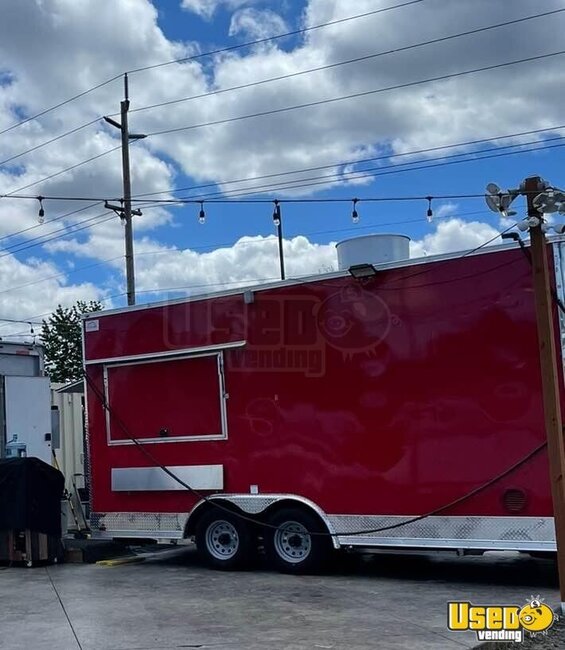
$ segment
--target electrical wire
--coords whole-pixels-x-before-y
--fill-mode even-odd
[[[406,83],[338,97],[260,112],[192,125],[147,133],[147,137],[175,133],[182,131],[196,129],[224,124],[259,117],[328,104],[348,99],[357,98],[378,93],[462,76],[543,59],[564,54],[565,50],[555,52],[474,69]],[[120,148],[120,144],[112,148],[53,174],[13,190],[4,196],[9,196],[66,173],[83,165],[98,159]],[[64,136],[57,136],[57,140]]]
[[[53,232],[53,233],[62,231],[66,234],[61,234],[50,237],[46,237],[42,236],[31,239],[26,245],[22,245],[18,247],[3,249],[0,255],[0,259],[43,244],[60,239],[65,236],[69,235],[100,225],[116,218],[114,214],[104,219],[100,218],[109,212],[106,211],[95,216],[64,228]]]
[[[216,197],[222,196],[232,199],[279,191],[283,192],[328,184],[341,185],[360,179],[373,178],[393,174],[423,170],[457,164],[477,162],[484,160],[548,150],[565,146],[565,141],[559,144],[549,145],[540,144],[540,146],[498,153],[482,156],[476,156],[482,152],[493,151],[499,151],[497,147],[466,153],[453,154],[439,157],[432,157],[426,160],[402,163],[349,171],[345,171],[334,174],[310,177],[302,180],[323,179],[315,182],[287,181],[224,191],[219,191],[211,193],[181,196],[176,199],[169,199],[164,201],[171,204],[177,203],[181,204],[188,199],[194,199],[196,203],[203,199],[207,202]],[[510,145],[502,148],[516,148],[526,146],[533,143]],[[546,141],[565,140],[565,136],[547,139]],[[464,198],[484,198],[483,194]],[[279,199],[281,203],[290,199]],[[466,158],[453,160],[465,156]],[[359,201],[366,200],[359,197]]]
[[[139,112],[180,103],[188,101],[253,87],[343,66],[370,60],[387,55],[396,54],[414,49],[492,30],[564,12],[564,8],[541,13],[475,29],[411,45],[370,54],[309,69],[235,86],[215,90],[187,97],[162,102],[130,109],[130,113]],[[23,156],[80,131],[100,121],[101,117],[96,118],[25,150],[0,161],[0,166],[13,161]],[[112,117],[121,115],[119,113],[111,113]]]
[[[342,66],[361,62],[388,55],[400,53],[414,49],[492,30],[532,20],[550,16],[564,12],[565,8],[554,10],[524,17],[450,35],[411,45],[370,54],[355,58],[288,74],[226,88],[215,90],[200,94],[131,109],[130,113],[144,111],[188,101],[248,88]],[[14,155],[0,161],[0,165],[6,164],[23,156],[80,131],[98,122],[102,118],[98,117]],[[120,114],[113,113],[112,117]]]
[[[221,125],[254,118],[273,115],[322,105],[326,105],[350,99],[354,99],[385,92],[456,78],[468,75],[546,59],[565,54],[565,49],[553,52],[472,69],[404,83],[321,100],[238,116],[180,127],[176,127],[147,133],[146,137],[177,133],[183,131],[194,130],[207,127]]]
[[[284,38],[295,36],[313,31],[319,29],[371,16],[421,3],[424,0],[409,0],[409,1],[398,4],[335,20],[308,27],[250,41],[244,43],[213,50],[198,54],[180,58],[157,64],[150,65],[128,70],[128,74],[134,74],[140,72],[179,63],[184,63],[206,57],[225,53],[244,48],[262,44]]]
[[[49,224],[63,219],[73,215],[87,210],[101,203],[97,201],[97,202],[72,211],[56,217],[50,218],[48,222]],[[16,231],[0,237],[0,242],[14,237],[25,233],[38,228],[43,228],[46,224],[35,224],[35,225]]]
[[[471,140],[457,143],[398,153],[360,159],[344,160],[324,165],[296,169],[275,173],[203,184],[143,193],[134,194],[133,197],[142,197],[153,196],[157,194],[166,194],[210,187],[215,187],[219,184],[223,185],[248,182],[281,176],[289,175],[334,168],[343,165],[354,165],[381,160],[431,153],[451,148],[466,147],[493,141],[515,138],[565,129],[565,124],[551,127],[480,139]]]
[[[391,6],[312,26],[239,44],[169,61],[137,68],[125,72],[131,74],[179,63],[183,63],[252,46],[280,39],[305,33],[322,28],[346,22],[421,3],[424,0],[410,0],[406,2]],[[78,99],[122,77],[121,73],[67,99],[22,120],[0,131],[1,135]]]
[[[67,99],[22,120],[0,131],[0,136],[16,128],[45,115],[90,93],[122,77],[122,73],[111,78],[73,96]]]
[[[79,132],[87,127],[99,122],[100,118],[96,118],[81,125],[56,136],[48,140],[38,144],[24,151],[9,157],[1,161],[0,162],[0,166],[13,161],[29,153],[36,151],[41,148],[58,141],[72,134]]]
[[[384,51],[369,54],[300,71],[225,88],[218,89],[204,93],[134,108],[128,112],[132,113],[139,112],[176,104],[258,86],[266,84],[343,66],[367,61],[384,56],[401,53],[422,47],[438,44],[459,38],[477,34],[512,25],[564,12],[565,8],[554,10],[524,17],[466,31]],[[120,115],[115,113],[111,116]]]
[[[22,320],[20,319],[16,319],[4,318],[0,317],[0,321],[9,323],[20,324],[24,323],[31,324],[41,325],[41,322],[34,322],[33,320],[27,319]]]
[[[74,269],[68,272],[64,272],[45,277],[13,287],[6,289],[0,290],[0,294],[8,293],[45,282],[54,279],[62,277],[66,278],[79,272],[104,265],[122,258],[124,256],[120,255],[113,258],[106,259],[99,262],[86,265]]]
[[[121,148],[121,145],[117,145],[89,158],[67,167],[62,170],[51,174],[36,181],[27,184],[11,191],[4,195],[5,197],[9,197],[13,194],[22,191],[59,176],[98,159],[111,153]]]
[[[195,246],[185,249],[172,249],[136,252],[136,259],[150,255],[172,255],[200,251],[212,251],[219,248],[228,247],[238,248],[252,245],[277,242],[274,234],[259,240],[215,243],[201,246]],[[424,218],[389,222],[319,231],[309,231],[298,233],[294,235],[287,235],[287,239],[292,239],[292,237],[328,234],[381,228],[400,225],[426,222]],[[61,277],[66,278],[86,270],[113,262],[124,257],[122,255],[106,259],[99,262],[79,267],[69,271],[48,276],[7,289],[0,290],[0,294],[8,293]],[[435,217],[435,220],[451,219],[480,214],[485,214],[486,211],[482,210]],[[164,291],[162,288],[153,290],[142,290],[146,293]],[[205,286],[220,286],[224,283],[218,283]],[[266,281],[279,278],[270,278],[262,281]],[[112,297],[121,297],[124,293]],[[143,292],[138,290],[137,294]],[[191,286],[186,288],[195,288]]]

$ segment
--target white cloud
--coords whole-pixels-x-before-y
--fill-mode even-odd
[[[275,236],[247,236],[239,239],[233,246],[218,248],[209,252],[188,249],[182,250],[161,245],[149,239],[142,239],[136,246],[136,284],[141,296],[149,292],[164,292],[176,288],[185,293],[190,289],[197,293],[219,290],[279,279],[278,241]],[[322,244],[311,243],[305,236],[299,236],[284,240],[284,255],[287,277],[297,277],[324,272],[332,268],[337,269],[336,243]],[[107,251],[108,242],[94,234],[86,246],[75,241],[59,242],[54,246],[57,250],[82,254],[88,249],[90,255],[99,255],[103,249]],[[120,257],[111,263],[117,268],[121,268],[124,260]]]
[[[475,221],[465,221],[459,218],[453,218],[438,223],[435,232],[424,236],[421,240],[412,241],[410,247],[411,257],[427,256],[456,251],[468,250],[483,245],[489,240],[497,237],[499,231],[487,223]],[[494,239],[493,244],[501,244],[501,239]]]
[[[266,38],[278,34],[286,33],[290,30],[283,18],[278,14],[269,9],[259,10],[249,7],[238,11],[232,15],[229,30],[229,36],[242,36],[251,40]]]
[[[242,6],[251,4],[259,0],[181,0],[181,4],[182,8],[188,11],[191,11],[208,20],[212,18],[217,9],[223,6],[224,7],[229,10],[233,10]]]
[[[228,180],[327,164],[328,169],[285,176],[282,181],[296,181],[319,174],[333,175],[360,168],[351,162],[357,159],[561,124],[560,108],[565,98],[565,69],[558,57],[544,61],[320,106],[299,111],[153,137],[132,146],[133,193],[172,189],[179,169],[198,182],[214,182],[227,189],[247,188],[254,183],[224,184]],[[420,4],[310,32],[301,39],[197,61],[163,67],[130,76],[131,130],[149,132],[198,124],[388,86],[561,49],[562,15],[350,65],[136,113],[137,108],[293,73],[534,13],[530,0],[514,0],[510,17],[505,3],[480,0],[470,3],[429,0]],[[117,0],[109,4],[93,0],[4,0],[0,25],[0,57],[3,74],[0,86],[0,129],[127,70],[185,56],[197,50],[195,42],[176,43],[160,30],[156,8],[147,0]],[[210,278],[222,283],[277,275],[276,255],[262,253],[260,240],[246,243],[248,255],[240,257],[237,248],[202,254],[198,251],[139,257],[139,280],[145,288],[201,283]],[[0,193],[10,192],[120,144],[115,131],[101,121],[0,168]],[[0,137],[1,158],[7,158],[83,123],[117,111],[123,93],[120,79]],[[21,236],[1,243],[29,242],[38,235],[57,235],[61,226],[77,224],[101,211],[100,205],[55,222],[51,220],[84,204],[46,202],[46,224],[37,225],[37,203],[2,199],[0,203],[0,237],[28,228]],[[32,193],[112,197],[121,196],[121,165],[118,151],[25,191]],[[117,218],[104,223],[100,219],[68,241],[52,241],[44,250],[102,260],[123,254],[123,233]],[[220,5],[231,11],[240,10],[231,21],[232,34],[256,35],[282,29],[281,17],[271,11],[258,11],[246,0],[183,0],[184,7],[207,18]],[[412,245],[418,254],[474,247],[495,234],[488,224],[451,219],[438,224],[433,233]],[[303,22],[310,26],[375,9],[375,0],[360,0],[353,4],[344,0],[308,0]],[[290,273],[311,272],[332,264],[333,252],[297,238],[288,243]],[[173,219],[163,208],[146,210],[135,223],[137,252],[163,248],[158,228]],[[46,302],[59,300],[69,286],[54,283],[50,293],[37,284],[22,301],[5,302],[3,307],[23,315],[22,303],[34,314],[45,310]],[[25,251],[2,272],[39,274],[37,267],[25,262]],[[448,216],[454,208],[433,206],[437,216]],[[121,260],[109,264],[110,272],[121,277]],[[543,11],[561,7],[556,0],[545,0]],[[197,268],[199,273],[188,271],[189,255]],[[93,289],[88,287],[76,289],[79,298]],[[276,178],[256,183],[274,186]],[[123,30],[123,24],[135,24],[135,30]],[[322,186],[294,191],[308,193]]]
[[[53,264],[33,258],[24,263],[12,256],[4,253],[0,255],[0,317],[4,316],[11,319],[31,319],[50,312],[59,304],[70,306],[77,300],[96,300],[105,298],[105,291],[89,282],[71,283],[65,273]],[[0,337],[25,331],[27,327],[25,323],[7,323],[0,320]]]

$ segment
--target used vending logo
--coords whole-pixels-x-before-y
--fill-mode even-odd
[[[494,641],[522,642],[526,632],[533,636],[540,634],[546,634],[557,619],[552,609],[539,598],[532,598],[528,603],[522,606],[514,605],[474,605],[469,602],[448,602],[448,616],[447,627],[453,631],[476,631],[477,640],[483,642]]]

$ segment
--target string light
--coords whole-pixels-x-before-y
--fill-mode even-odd
[[[279,201],[275,199],[273,202],[275,207],[274,206],[273,217],[273,222],[276,227],[280,226],[281,222],[281,211],[279,203]]]
[[[426,199],[428,202],[427,216],[427,220],[430,224],[432,222],[433,218],[432,199],[434,198],[431,196],[427,196]]]
[[[39,224],[43,224],[44,223],[45,211],[43,205],[43,201],[44,197],[42,196],[38,196],[37,199],[39,201],[39,205],[38,220]]]
[[[353,204],[352,215],[352,220],[354,224],[355,224],[359,223],[360,218],[357,210],[356,207],[359,200],[358,198],[353,198],[355,199],[352,199]]]
[[[200,201],[199,221],[200,224],[204,224],[206,220],[206,215],[204,210],[203,201]]]

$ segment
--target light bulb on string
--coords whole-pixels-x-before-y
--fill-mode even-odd
[[[45,220],[45,211],[43,205],[43,198],[45,197],[39,196],[38,195],[37,199],[39,202],[38,222],[39,224],[43,224]]]
[[[428,222],[431,223],[433,219],[433,215],[432,202],[433,197],[427,195],[426,199],[428,202],[428,207],[426,215],[427,219]]]
[[[356,208],[359,199],[355,198],[352,201],[353,205],[352,214],[352,222],[355,224],[359,223],[360,218],[358,212]]]
[[[198,219],[200,224],[204,224],[206,220],[206,216],[203,205],[203,201],[201,201],[200,204],[200,208],[199,215]]]
[[[276,227],[279,227],[281,224],[281,211],[279,201],[275,199],[273,202],[275,206],[274,208],[273,215],[273,222]]]

